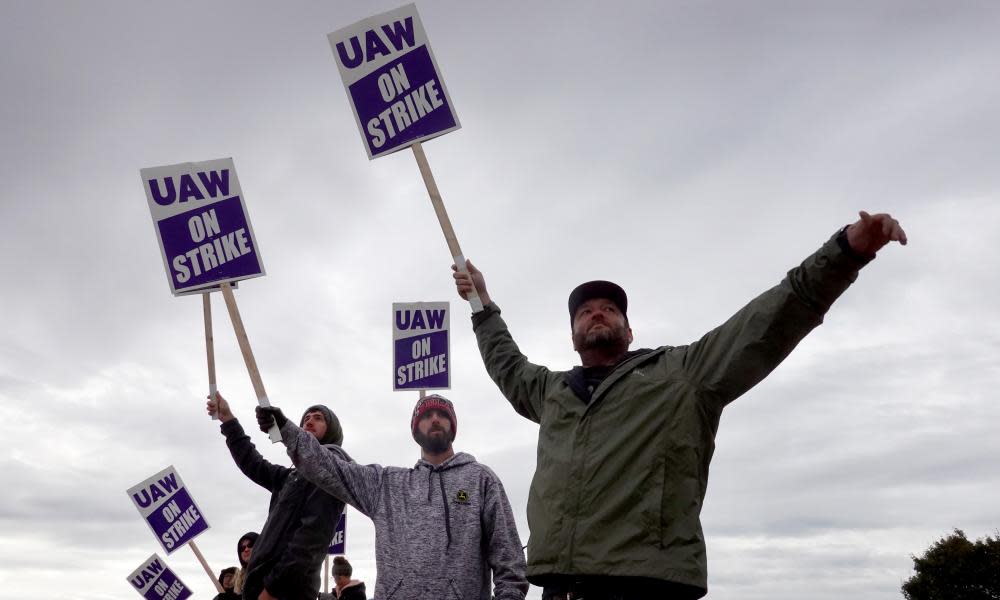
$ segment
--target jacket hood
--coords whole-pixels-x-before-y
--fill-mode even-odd
[[[244,541],[248,540],[252,546],[254,546],[259,536],[258,532],[248,532],[239,538],[237,545],[237,556],[242,568],[244,568],[247,566],[247,562],[243,561],[241,556],[240,547]]]
[[[341,445],[343,441],[343,431],[338,418],[333,411],[324,405],[319,404],[308,407],[303,413],[298,425],[301,429],[306,415],[311,412],[320,412],[324,417],[327,427],[327,431],[323,438],[319,440],[323,445],[332,444]]]
[[[426,469],[433,471],[441,471],[467,464],[476,462],[475,456],[462,452],[457,452],[451,457],[439,465],[434,465],[421,458],[417,462],[414,467],[415,470]]]

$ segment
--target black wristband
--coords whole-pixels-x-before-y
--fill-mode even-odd
[[[847,224],[837,234],[835,239],[838,245],[843,252],[849,256],[861,262],[865,263],[869,262],[875,258],[875,254],[869,255],[864,255],[859,253],[852,248],[847,238],[847,231],[851,224]]]

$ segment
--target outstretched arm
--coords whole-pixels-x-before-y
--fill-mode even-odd
[[[286,419],[278,407],[256,407],[259,428],[266,433],[273,425],[278,424],[288,454],[301,475],[325,492],[353,506],[368,517],[372,516],[378,507],[379,494],[381,490],[383,469],[377,465],[360,465],[340,457],[323,447],[314,435],[299,428]]]
[[[688,347],[684,354],[684,365],[692,379],[720,408],[745,392],[771,372],[814,327],[818,326],[833,303],[856,279],[861,268],[875,257],[876,252],[890,242],[906,243],[906,236],[896,220],[887,214],[870,215],[862,211],[860,220],[839,232],[816,252],[790,271],[782,282],[754,299],[727,321]]]
[[[458,294],[464,299],[474,286],[484,306],[484,310],[473,314],[472,319],[480,351],[487,371],[507,399],[518,413],[535,422],[541,422],[541,400],[550,378],[550,372],[547,368],[530,363],[518,348],[501,317],[499,308],[492,302],[487,290],[483,274],[467,259],[466,264],[467,272],[461,272],[452,264],[453,276]]]
[[[226,442],[234,461],[240,470],[252,481],[268,490],[272,491],[284,481],[290,471],[287,467],[272,464],[263,458],[244,431],[239,422],[231,411],[227,401],[217,392],[213,397],[209,395],[206,409],[209,416],[217,413],[221,424],[221,432],[226,436]]]

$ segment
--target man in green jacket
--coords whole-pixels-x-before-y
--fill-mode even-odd
[[[586,600],[697,599],[707,594],[707,567],[705,543],[700,518],[717,429],[723,408],[767,376],[821,320],[834,301],[856,278],[859,270],[892,240],[905,245],[906,235],[891,215],[860,213],[861,219],[837,233],[776,286],[760,295],[720,326],[689,345],[629,351],[632,335],[627,316],[627,295],[618,285],[604,281],[587,282],[574,290],[568,299],[573,343],[582,365],[561,373],[530,363],[518,348],[487,291],[483,274],[467,261],[468,273],[454,272],[457,290],[464,299],[474,285],[485,308],[471,317],[486,369],[516,412],[540,425],[536,469],[528,497],[528,580],[544,588],[543,598],[581,597]]]

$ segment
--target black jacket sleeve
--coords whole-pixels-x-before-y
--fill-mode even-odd
[[[263,458],[244,431],[238,420],[234,419],[221,425],[221,432],[226,436],[226,443],[235,462],[239,469],[252,481],[272,492],[281,487],[291,471],[290,468],[272,464]]]

